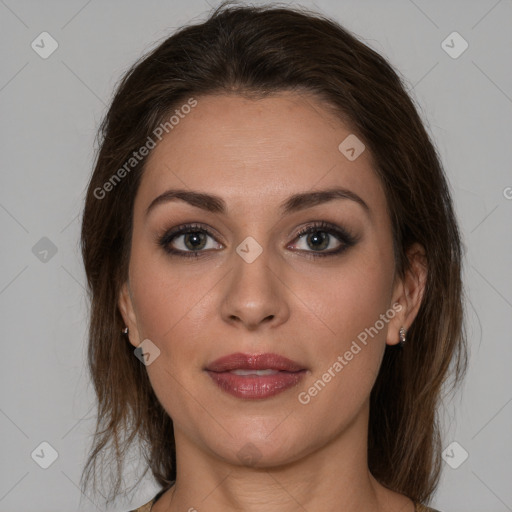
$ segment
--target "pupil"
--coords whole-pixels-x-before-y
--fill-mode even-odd
[[[310,241],[313,241],[313,244],[320,242],[321,244],[319,247],[318,245],[312,248],[316,249],[314,250],[322,249],[326,248],[328,245],[328,235],[327,233],[318,231],[309,235],[307,239],[308,243],[310,243]],[[318,236],[318,232],[322,234],[322,236]]]
[[[204,238],[204,233],[197,232],[193,232],[186,235],[185,236],[185,243],[188,249],[197,249],[204,241],[203,236]],[[188,242],[192,240],[192,247]]]

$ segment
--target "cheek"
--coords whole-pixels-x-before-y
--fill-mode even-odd
[[[377,376],[385,349],[388,323],[395,313],[390,307],[389,301],[391,296],[393,275],[392,270],[394,264],[388,254],[387,259],[379,257],[380,253],[370,251],[360,253],[330,273],[328,278],[323,278],[320,282],[325,283],[321,290],[314,291],[310,283],[319,282],[320,274],[313,275],[307,290],[305,287],[301,292],[310,297],[314,312],[323,320],[324,329],[318,320],[305,322],[305,326],[317,325],[325,334],[316,338],[316,352],[311,352],[311,360],[317,360],[312,376],[307,384],[303,403],[310,400],[313,405],[309,412],[337,416],[340,411],[332,407],[332,400],[343,406],[348,417],[362,405],[369,394]]]
[[[149,248],[140,242],[132,253],[130,265],[130,283],[135,299],[135,307],[141,339],[148,338],[158,344],[164,344],[187,324],[188,328],[198,326],[198,322],[191,322],[190,318],[196,317],[204,311],[204,304],[208,299],[207,292],[215,286],[214,272],[205,272],[201,265],[177,266],[162,250]],[[189,331],[188,339],[194,339],[194,333]]]
[[[376,249],[368,248],[368,250],[360,250],[349,255],[336,266],[311,268],[295,268],[294,289],[298,297],[304,298],[311,321],[306,323],[307,329],[312,330],[314,326],[325,342],[335,349],[343,348],[362,333],[378,323],[379,336],[374,335],[372,339],[385,339],[387,324],[381,326],[380,316],[389,310],[393,279],[393,261],[389,254],[384,255]]]
[[[218,319],[218,309],[215,305],[215,285],[222,276],[214,272],[199,271],[192,265],[188,266],[186,272],[164,257],[141,253],[133,255],[130,277],[135,303],[140,340],[148,339],[158,347],[159,356],[146,368],[151,385],[157,397],[167,412],[177,423],[195,421],[205,413],[190,396],[201,396],[201,387],[204,383],[202,370],[212,343],[211,335],[212,327]],[[204,422],[208,425],[209,418],[205,417]]]
[[[343,291],[335,290],[332,294],[333,305],[326,316],[326,322],[335,333],[319,340],[318,349],[312,356],[316,362],[311,376],[298,391],[297,399],[299,411],[307,420],[312,429],[318,429],[322,436],[327,438],[349,425],[353,419],[367,402],[380,368],[386,345],[387,324],[383,322],[382,329],[375,328],[377,322],[382,322],[379,317],[386,311],[385,301],[374,286],[369,287],[357,286],[351,287],[351,282],[347,279]]]
[[[215,281],[191,270],[186,272],[178,272],[168,260],[141,252],[133,254],[131,267],[130,278],[135,304],[140,340],[148,339],[157,346],[160,352],[158,357],[146,368],[151,385],[158,399],[171,417],[179,422],[185,418],[193,418],[200,414],[190,396],[198,394],[194,389],[195,383],[190,379],[198,374],[202,360],[201,355],[204,350],[204,335],[209,298],[206,294],[214,285]]]

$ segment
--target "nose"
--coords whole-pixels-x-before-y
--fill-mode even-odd
[[[232,270],[229,274],[225,284],[223,300],[221,306],[221,313],[224,320],[230,324],[243,326],[249,330],[254,330],[266,325],[273,328],[286,321],[289,315],[289,306],[286,296],[286,287],[278,275],[277,260],[270,261],[268,251],[264,250],[255,260],[249,263],[236,253],[233,254]]]

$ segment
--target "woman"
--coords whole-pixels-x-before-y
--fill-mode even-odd
[[[110,445],[117,481],[108,498],[118,495],[126,451],[137,437],[145,444],[144,458],[162,490],[138,511],[218,510],[274,511],[426,511],[439,480],[442,450],[437,415],[442,385],[453,372],[453,384],[461,382],[467,361],[463,322],[460,237],[447,184],[437,152],[395,70],[381,57],[333,21],[303,9],[222,5],[203,23],[181,29],[130,69],[120,84],[102,126],[101,147],[87,193],[82,229],[82,250],[91,296],[89,363],[98,399],[98,423],[92,452],[84,470],[85,488],[97,461]]]

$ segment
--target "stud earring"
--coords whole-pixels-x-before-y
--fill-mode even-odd
[[[128,327],[124,327],[126,328],[122,329],[121,333],[123,334],[121,335],[127,336],[129,331]]]
[[[399,347],[402,348],[406,342],[406,331],[404,327],[401,327],[399,330]]]

